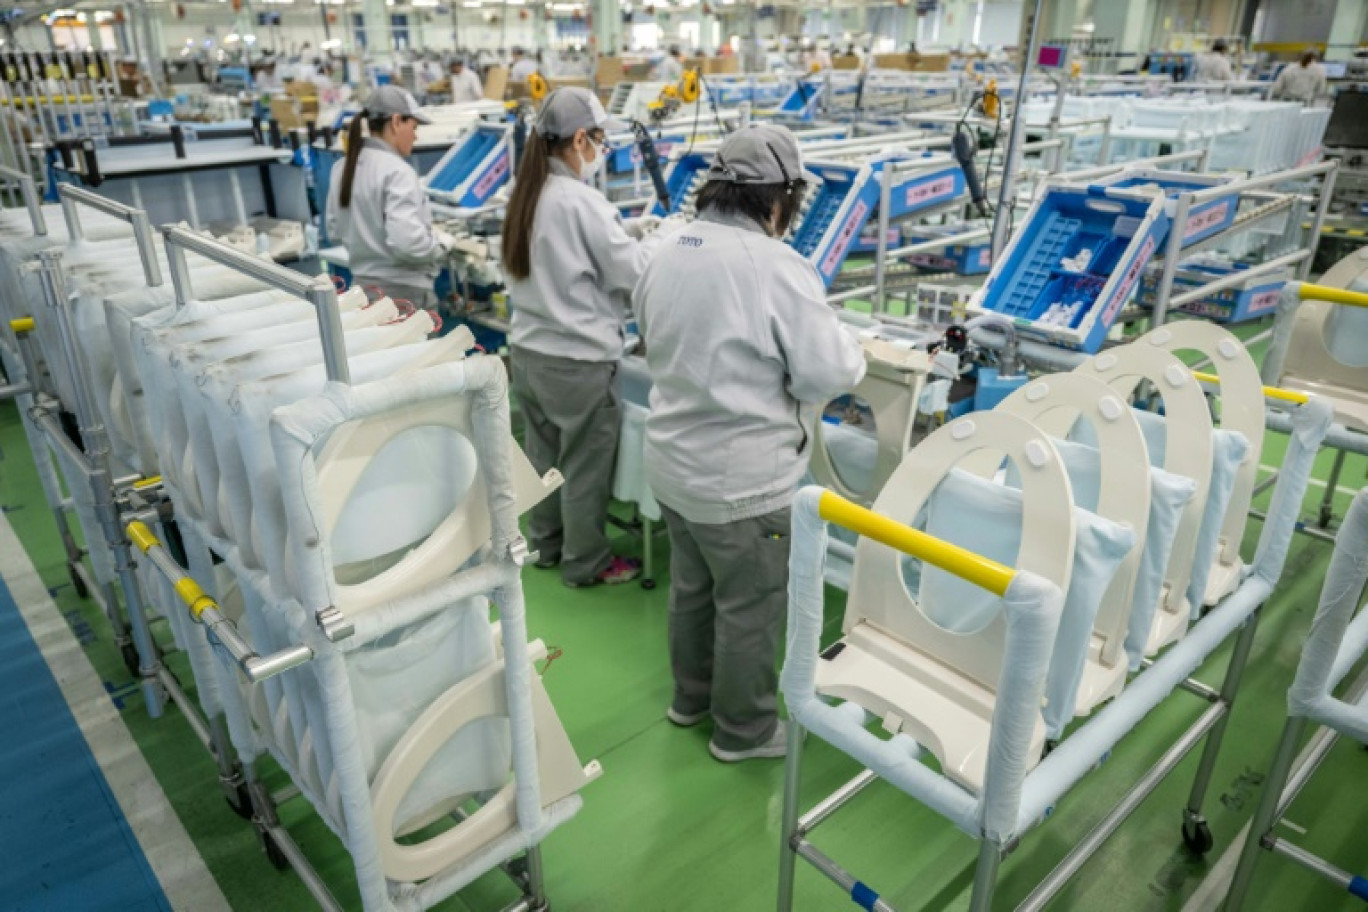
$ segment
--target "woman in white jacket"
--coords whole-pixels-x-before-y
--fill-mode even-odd
[[[410,93],[396,86],[383,86],[370,95],[365,110],[354,117],[347,132],[347,156],[332,168],[326,212],[328,235],[347,249],[354,284],[378,287],[392,298],[406,300],[423,309],[437,305],[433,284],[441,261],[453,243],[451,236],[433,226],[432,215],[418,175],[406,159],[414,146],[417,125],[429,123]],[[362,136],[361,122],[368,124],[369,136]]]
[[[631,292],[658,238],[639,241],[639,225],[625,224],[614,206],[588,183],[605,162],[605,131],[624,127],[608,117],[600,101],[585,89],[565,86],[548,95],[526,144],[504,222],[502,254],[512,310],[510,338],[513,388],[525,421],[524,450],[539,473],[558,467],[565,479],[561,490],[535,507],[528,520],[531,542],[541,568],[560,566],[563,583],[572,587],[626,582],[640,575],[640,562],[613,555],[605,530],[620,423],[614,380],[623,351],[626,310]]]
[[[716,154],[697,202],[699,220],[672,235],[648,266],[633,296],[653,381],[645,447],[647,478],[663,510],[671,543],[669,634],[674,696],[666,716],[676,725],[690,727],[711,716],[716,726],[708,747],[716,759],[727,762],[784,755],[785,733],[777,712],[776,654],[787,603],[790,503],[809,458],[817,415],[833,398],[852,389],[865,374],[861,347],[841,329],[814,266],[781,240],[799,206],[805,184],[797,140],[782,126],[754,125],[729,135]]]

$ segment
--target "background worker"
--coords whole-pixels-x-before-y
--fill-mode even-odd
[[[476,102],[484,100],[484,91],[479,77],[467,64],[465,58],[457,57],[451,62],[449,75],[451,103],[457,103]]]
[[[1328,82],[1325,67],[1318,62],[1316,49],[1308,48],[1296,63],[1289,64],[1282,69],[1274,83],[1271,93],[1273,99],[1295,101],[1308,106],[1314,103],[1317,98],[1326,94]]]
[[[1234,74],[1228,55],[1228,45],[1222,40],[1217,40],[1212,45],[1209,53],[1195,55],[1190,81],[1202,83],[1215,83],[1234,81]]]
[[[420,309],[437,305],[433,284],[442,260],[455,242],[451,236],[433,225],[432,214],[418,174],[407,160],[415,143],[417,125],[431,123],[420,111],[411,93],[393,85],[379,87],[368,98],[365,109],[354,117],[348,129],[346,157],[332,167],[327,208],[328,234],[347,249],[354,284],[379,287],[392,298],[407,300]],[[370,135],[362,135],[363,121]]]
[[[653,380],[645,452],[648,482],[664,513],[671,544],[669,632],[674,694],[667,716],[675,725],[690,727],[711,716],[716,724],[708,749],[724,762],[784,755],[785,731],[778,718],[776,658],[787,600],[790,505],[797,483],[805,471],[820,409],[859,382],[866,368],[861,348],[839,325],[814,266],[781,239],[800,205],[805,185],[801,157],[794,136],[782,126],[754,125],[730,134],[716,154],[698,199],[698,220],[673,235],[648,265],[633,297]]]

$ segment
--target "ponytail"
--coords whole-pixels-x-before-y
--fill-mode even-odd
[[[515,279],[524,280],[531,274],[531,237],[539,200],[549,174],[549,158],[552,153],[569,144],[570,139],[558,140],[544,137],[534,130],[524,148],[523,156],[518,168],[515,184],[507,207],[502,236],[502,260],[506,272]]]
[[[355,172],[364,143],[361,127],[364,118],[367,122],[371,136],[380,136],[388,120],[388,116],[368,117],[366,112],[362,111],[352,118],[347,129],[346,138],[346,154],[339,189],[339,208],[350,208]]]

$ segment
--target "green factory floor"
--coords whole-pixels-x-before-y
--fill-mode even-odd
[[[564,651],[545,674],[545,683],[582,760],[600,759],[605,774],[583,791],[584,809],[544,843],[547,887],[556,912],[763,910],[774,906],[783,763],[763,760],[725,767],[706,754],[709,726],[680,731],[662,717],[670,692],[666,650],[667,544],[660,539],[659,588],[565,589],[553,571],[528,570],[524,576],[531,634]],[[1331,546],[1298,535],[1278,590],[1266,609],[1206,806],[1217,847],[1204,861],[1188,854],[1179,841],[1180,810],[1197,760],[1195,753],[1157,790],[1053,903],[1054,910],[1178,910],[1252,812],[1283,716],[1284,698],[1316,600]],[[216,786],[215,766],[174,708],[158,720],[149,718],[96,608],[73,593],[14,407],[0,407],[0,505],[117,703],[128,728],[233,909],[265,912],[313,907],[298,877],[271,867],[251,827],[231,812]],[[877,783],[817,831],[813,840],[902,911],[966,907],[977,847],[935,814],[883,783]],[[1020,846],[1003,866],[996,908],[1012,908],[1200,712],[1203,703],[1179,692],[1153,713]],[[1365,873],[1363,834],[1368,832],[1368,752],[1341,742],[1288,815],[1290,836],[1349,870]],[[1280,859],[1264,858],[1249,909],[1351,909],[1359,905],[1337,889]],[[283,807],[281,818],[339,899],[349,908],[360,907],[348,855],[302,799]],[[858,772],[857,765],[817,739],[808,739],[802,794],[807,807]],[[798,910],[830,910],[848,906],[840,891],[805,865],[798,866]],[[492,911],[514,895],[498,874],[485,877],[440,908]],[[1364,485],[1368,460],[1354,456],[1346,462],[1341,489]],[[844,594],[828,591],[828,635],[837,633]],[[1215,653],[1198,677],[1217,683],[1229,646]],[[1277,465],[1284,441],[1270,434],[1262,462]],[[181,655],[168,660],[187,687],[194,682]],[[1261,524],[1251,520],[1244,551],[1250,555]],[[1307,492],[1308,516],[1324,490],[1323,483]],[[1323,452],[1316,477],[1326,479],[1333,454]],[[639,542],[623,534],[621,548],[634,554]],[[284,786],[280,771],[268,772],[268,785]]]

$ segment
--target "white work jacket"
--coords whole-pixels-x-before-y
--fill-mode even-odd
[[[476,102],[484,100],[484,91],[479,76],[468,66],[463,68],[460,74],[449,74],[451,103]]]
[[[341,208],[338,200],[345,160],[335,162],[331,172],[326,212],[328,236],[345,247],[350,255],[349,268],[354,276],[409,285],[432,286],[442,252],[434,231],[431,212],[417,173],[391,146],[378,138],[367,137],[357,164],[349,208]]]
[[[709,214],[667,238],[636,287],[633,300],[653,382],[646,431],[645,462],[648,482],[657,499],[693,523],[720,524],[755,517],[789,506],[797,484],[806,470],[818,414],[833,398],[852,389],[864,376],[866,364],[860,345],[840,327],[815,267],[789,246],[770,237],[753,221]]]
[[[1189,81],[1204,83],[1226,82],[1233,81],[1234,77],[1233,70],[1229,59],[1224,54],[1208,53],[1196,55]]]
[[[1327,93],[1327,76],[1325,68],[1315,61],[1304,67],[1298,62],[1289,64],[1282,69],[1275,82],[1271,92],[1273,99],[1298,101],[1305,105],[1309,105],[1319,96]]]
[[[531,273],[527,279],[506,279],[512,311],[510,340],[513,345],[547,355],[588,362],[617,362],[622,356],[625,333],[625,318],[632,290],[660,239],[656,235],[639,242],[627,234],[618,211],[598,190],[579,180],[561,160],[552,158],[549,175],[538,202],[531,238]]]
[[[526,82],[530,76],[538,71],[538,65],[535,60],[527,58],[523,58],[512,65],[510,73],[510,80],[516,82]]]

